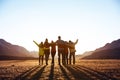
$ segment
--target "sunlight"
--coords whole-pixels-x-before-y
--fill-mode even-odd
[[[88,1],[90,2],[82,1],[70,1],[70,3],[62,1],[55,1],[55,4],[53,3],[54,1],[47,1],[49,2],[41,1],[30,1],[29,3],[26,1],[15,1],[17,2],[11,1],[3,1],[2,5],[0,5],[0,12],[1,10],[0,17],[0,29],[1,38],[3,38],[8,41],[14,44],[20,45],[26,48],[30,51],[37,50],[36,46],[34,45],[32,41],[35,40],[38,42],[44,41],[47,37],[50,43],[52,39],[53,40],[56,41],[58,36],[60,35],[61,36],[63,40],[67,41],[71,40],[74,41],[79,38],[79,42],[76,46],[77,51],[76,54],[81,54],[86,51],[93,50],[106,44],[106,43],[119,38],[120,37],[120,33],[119,14],[119,4],[113,1]],[[97,4],[99,5],[94,5]]]

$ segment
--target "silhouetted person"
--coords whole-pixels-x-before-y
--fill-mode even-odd
[[[65,64],[68,64],[68,56],[69,50],[68,52],[69,48],[69,43],[66,41],[65,40],[64,47],[64,52]]]
[[[57,39],[56,43],[58,47],[58,64],[60,64],[60,59],[62,54],[62,62],[64,65],[64,55],[63,57],[64,49],[64,42],[65,41],[61,40],[61,36],[58,36],[58,41]]]
[[[44,48],[45,57],[46,65],[48,65],[49,56],[50,52],[50,43],[48,43],[48,39],[46,39],[44,43],[44,46],[45,50]]]
[[[69,47],[70,53],[69,60],[71,65],[71,57],[73,57],[73,64],[75,64],[75,53],[76,51],[75,46],[78,42],[78,38],[76,41],[77,42],[72,42],[70,39],[69,43]]]
[[[42,41],[39,45],[36,41],[33,40],[33,41],[39,48],[39,55],[38,53],[39,57],[39,66],[41,64],[41,60],[43,65],[44,53],[44,48],[43,43]]]
[[[54,64],[54,59],[56,52],[56,43],[52,41],[51,42],[50,46],[51,44],[51,50],[52,62],[50,63]]]

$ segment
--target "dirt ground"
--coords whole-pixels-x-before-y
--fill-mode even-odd
[[[120,60],[76,60],[76,64],[74,65],[58,65],[57,60],[55,60],[55,65],[51,64],[51,60],[49,60],[49,64],[47,65],[38,65],[38,61],[36,60],[11,60],[7,61],[0,61],[0,80],[120,80]]]

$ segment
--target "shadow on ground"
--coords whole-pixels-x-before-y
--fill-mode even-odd
[[[44,69],[46,66],[47,65],[41,66],[37,65],[39,66],[35,66],[21,74],[14,79],[15,80],[39,80],[39,78],[44,70]]]
[[[115,79],[107,75],[106,75],[103,73],[90,69],[90,68],[78,65],[56,65],[52,64],[50,65],[35,66],[33,67],[27,71],[26,71],[15,78],[14,80],[39,80],[41,79],[41,75],[42,75],[46,67],[47,66],[49,68],[47,72],[51,72],[49,73],[45,73],[43,74],[48,74],[48,79],[46,80],[57,80],[55,79],[56,77],[54,76],[58,76],[58,80],[60,76],[61,77],[63,78],[61,79],[68,80],[99,80],[97,79],[102,80],[118,80],[116,79]],[[58,70],[59,73],[58,73],[54,70]],[[42,76],[46,77],[45,75]],[[44,79],[43,77],[42,79]],[[57,68],[59,69],[56,69]]]

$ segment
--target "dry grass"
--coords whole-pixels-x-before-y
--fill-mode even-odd
[[[0,80],[27,80],[25,79],[30,80],[62,80],[120,80],[120,60],[77,60],[77,61],[75,65],[58,65],[56,59],[56,63],[53,65],[50,64],[51,62],[50,60],[49,63],[49,65],[38,65],[38,61],[36,60],[11,60],[9,61],[0,61]]]

